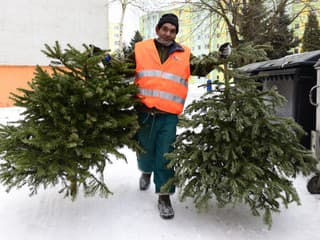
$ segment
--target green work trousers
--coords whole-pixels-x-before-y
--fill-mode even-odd
[[[139,143],[143,150],[137,154],[138,163],[138,167],[142,172],[147,173],[154,173],[153,178],[156,193],[160,193],[161,188],[170,178],[174,176],[174,171],[172,168],[168,168],[167,165],[169,161],[163,155],[173,150],[173,144],[176,138],[176,129],[178,121],[178,116],[174,114],[156,114],[150,113],[140,112],[138,116],[139,116],[139,120],[140,128],[138,131],[136,136]],[[171,185],[169,192],[165,193],[174,193],[175,187]]]

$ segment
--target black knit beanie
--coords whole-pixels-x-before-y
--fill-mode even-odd
[[[162,16],[159,20],[158,25],[157,23],[157,28],[160,29],[163,24],[167,23],[174,24],[172,25],[176,26],[176,33],[178,33],[179,29],[179,22],[178,18],[175,14],[169,13],[167,14],[162,15]]]

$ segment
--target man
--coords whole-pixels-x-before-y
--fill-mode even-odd
[[[138,86],[139,90],[138,96],[142,104],[137,108],[139,118],[140,128],[137,134],[137,139],[144,151],[138,154],[138,166],[142,173],[139,182],[140,190],[147,190],[150,184],[150,180],[152,173],[156,193],[159,194],[158,205],[160,216],[165,219],[170,219],[174,217],[174,211],[171,204],[170,195],[174,193],[175,187],[171,186],[169,192],[161,192],[161,188],[174,174],[174,170],[167,168],[168,161],[163,155],[173,150],[172,145],[175,140],[176,134],[176,128],[178,121],[178,115],[182,113],[188,89],[188,79],[190,75],[190,49],[175,42],[176,36],[179,30],[179,25],[177,16],[173,14],[165,14],[160,19],[155,29],[157,35],[157,39],[151,39],[136,43],[135,48],[136,79],[135,82]]]
[[[188,90],[188,79],[190,75],[205,76],[221,63],[218,59],[225,55],[215,53],[199,58],[192,55],[188,47],[178,44],[175,40],[179,30],[179,21],[176,15],[171,13],[162,15],[155,29],[157,35],[157,39],[151,39],[136,43],[133,55],[130,53],[125,57],[126,61],[130,63],[130,66],[135,66],[135,84],[137,84],[139,91],[138,96],[142,102],[137,108],[140,127],[136,135],[137,140],[144,151],[137,153],[138,167],[142,172],[139,182],[139,188],[143,191],[148,189],[150,185],[150,180],[152,173],[156,192],[159,196],[158,201],[158,207],[161,217],[165,219],[170,219],[174,217],[174,211],[171,204],[170,197],[175,191],[175,186],[170,186],[169,192],[162,192],[161,188],[170,178],[174,176],[174,170],[167,167],[168,160],[163,156],[173,150],[172,144],[174,143],[176,136],[176,129],[178,121],[178,115],[182,113]],[[107,55],[103,62],[107,66],[110,62],[110,55]],[[125,77],[132,77],[130,73]]]

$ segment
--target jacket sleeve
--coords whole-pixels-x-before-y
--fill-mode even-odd
[[[191,75],[198,76],[205,76],[208,74],[218,66],[221,62],[217,53],[215,52],[211,53],[207,54],[209,55],[203,55],[199,57],[197,57],[191,54],[190,61],[190,63]]]

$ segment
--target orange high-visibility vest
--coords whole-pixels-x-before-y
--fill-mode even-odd
[[[171,54],[166,61],[162,64],[153,39],[150,39],[145,41],[136,43],[135,48],[136,72],[136,78],[135,82],[138,86],[139,90],[138,97],[140,97],[143,104],[150,108],[156,108],[162,111],[174,114],[180,114],[183,110],[184,105],[188,90],[188,81],[190,74],[190,48],[183,46],[184,51],[176,51]]]

